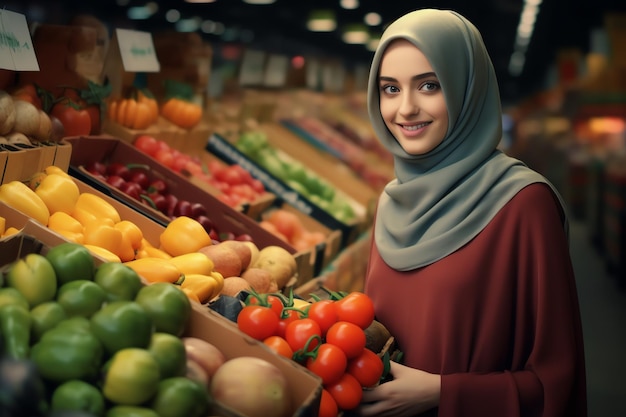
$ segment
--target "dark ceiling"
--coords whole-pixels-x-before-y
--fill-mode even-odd
[[[192,4],[179,0],[158,0],[159,11],[149,20],[131,22],[126,17],[126,7],[146,4],[145,0],[125,0],[127,6],[119,6],[114,0],[18,1],[9,0],[3,5],[6,9],[26,14],[28,20],[38,20],[50,23],[65,23],[73,13],[90,13],[100,18],[111,28],[121,27],[154,32],[172,28],[164,19],[165,11],[175,7],[181,11],[182,17],[199,16],[204,19],[223,22],[228,27],[247,29],[255,35],[251,43],[270,52],[290,54],[315,54],[341,58],[349,65],[360,62],[368,66],[372,54],[362,46],[347,45],[342,42],[338,31],[330,33],[313,33],[306,30],[306,20],[311,10],[328,8],[336,10],[339,22],[360,22],[366,12],[375,11],[384,18],[377,30],[382,31],[385,25],[408,11],[428,7],[456,10],[470,19],[481,31],[497,72],[504,102],[513,102],[545,87],[548,70],[555,61],[557,51],[562,48],[579,47],[583,54],[589,51],[591,29],[602,28],[606,12],[626,12],[626,0],[544,0],[540,7],[534,34],[528,49],[524,71],[514,78],[508,74],[508,64],[513,48],[515,35],[523,0],[443,0],[419,1],[397,0],[360,0],[360,7],[355,10],[340,10],[339,0],[277,0],[273,5],[249,5],[240,0],[220,0],[207,4]],[[205,36],[210,43],[221,44],[223,40],[214,36]]]

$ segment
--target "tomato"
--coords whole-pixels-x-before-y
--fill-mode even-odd
[[[343,298],[335,302],[339,321],[347,321],[356,324],[362,329],[366,329],[371,324],[375,317],[375,312],[373,303],[370,297],[363,293],[354,291]]]
[[[155,159],[163,165],[171,169],[174,165],[174,157],[171,151],[172,150],[166,149],[162,148],[158,149],[154,156]]]
[[[327,331],[332,325],[338,321],[338,318],[336,308],[335,301],[331,300],[321,300],[312,303],[306,313],[308,317],[318,322],[323,335],[325,335]]]
[[[292,322],[300,319],[300,314],[297,310],[287,309],[283,309],[276,333],[278,336],[285,337],[286,327]]]
[[[350,360],[347,366],[347,372],[353,375],[358,380],[362,387],[371,387],[378,383],[384,372],[384,364],[381,358],[371,350],[366,347],[360,355]]]
[[[336,402],[339,409],[344,410],[350,410],[355,408],[360,404],[362,397],[362,388],[357,379],[349,373],[344,373],[336,382],[325,386],[325,388],[331,395]]]
[[[338,406],[336,402],[332,396],[326,389],[322,389],[321,399],[320,406],[318,414],[318,417],[335,417],[339,414]]]
[[[270,308],[280,318],[283,311],[284,306],[282,301],[280,297],[275,295],[268,294],[260,296],[264,298],[261,300],[257,297],[253,295],[249,295],[246,301],[248,305],[263,305]]]
[[[308,318],[300,318],[288,324],[285,330],[285,338],[295,353],[306,346],[308,351],[312,350],[318,345],[321,338],[321,330],[319,324],[313,320]],[[311,340],[316,335],[319,339],[315,340]]]
[[[289,359],[293,359],[293,351],[291,347],[288,343],[284,338],[279,336],[273,335],[263,340],[263,343],[276,352],[276,353]]]
[[[83,108],[81,108],[75,103],[68,100],[64,100],[54,105],[49,115],[56,117],[63,124],[65,131],[65,136],[74,136],[89,135],[92,125],[91,118],[88,111]]]
[[[323,343],[316,349],[314,357],[309,357],[306,361],[306,368],[320,377],[324,385],[333,383],[339,379],[345,372],[348,362],[346,355],[338,346],[327,343]]]
[[[263,340],[275,334],[278,327],[279,318],[271,308],[258,305],[250,305],[245,307],[238,313],[237,322],[239,329],[248,335],[258,340]]]
[[[102,118],[101,115],[101,111],[99,105],[94,104],[88,105],[84,109],[89,113],[91,123],[90,134],[93,135],[97,135],[101,133],[101,122]]]
[[[20,87],[16,90],[11,93],[13,98],[29,102],[39,109],[43,109],[43,104],[41,99],[38,93],[37,88],[34,84],[29,84],[24,85]]]
[[[326,335],[326,341],[339,347],[344,351],[348,359],[354,358],[360,355],[365,347],[366,343],[366,337],[364,331],[358,326],[356,324],[345,321],[339,321],[331,326]]]
[[[133,143],[136,148],[150,156],[154,156],[159,148],[159,141],[151,135],[139,135],[134,139]]]

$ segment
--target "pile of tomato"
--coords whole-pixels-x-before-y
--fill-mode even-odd
[[[319,417],[337,416],[339,412],[351,410],[357,407],[361,401],[363,388],[374,387],[384,376],[386,366],[382,357],[367,347],[365,330],[373,323],[375,314],[372,300],[363,292],[351,292],[347,294],[334,293],[330,299],[317,299],[310,303],[285,297],[280,294],[251,294],[237,317],[238,328],[248,335],[263,342],[277,353],[297,362],[321,378],[323,385]]]

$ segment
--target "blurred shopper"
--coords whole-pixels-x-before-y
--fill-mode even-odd
[[[574,274],[569,253],[567,213],[563,201],[553,186],[542,176],[497,149],[502,133],[501,103],[495,72],[479,31],[467,19],[451,11],[429,9],[409,13],[388,26],[373,57],[368,89],[368,103],[371,121],[380,140],[393,155],[396,178],[387,185],[379,199],[365,289],[375,303],[377,319],[391,331],[404,355],[403,364],[391,364],[392,380],[364,392],[361,416],[388,416],[437,415],[441,417],[587,416],[586,381],[581,322]]]

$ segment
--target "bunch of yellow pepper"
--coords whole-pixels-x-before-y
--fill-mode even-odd
[[[72,242],[83,244],[95,254],[109,262],[122,262],[134,269],[149,282],[169,282],[174,283],[192,299],[201,302],[206,302],[217,296],[223,288],[224,278],[214,268],[213,261],[197,249],[211,244],[211,239],[200,223],[188,217],[180,217],[170,222],[160,236],[160,241],[157,247],[145,239],[140,228],[131,221],[122,219],[118,211],[110,202],[96,194],[81,192],[75,180],[63,170],[53,165],[35,175],[27,182],[13,181],[0,185],[0,201],[22,212]]]

